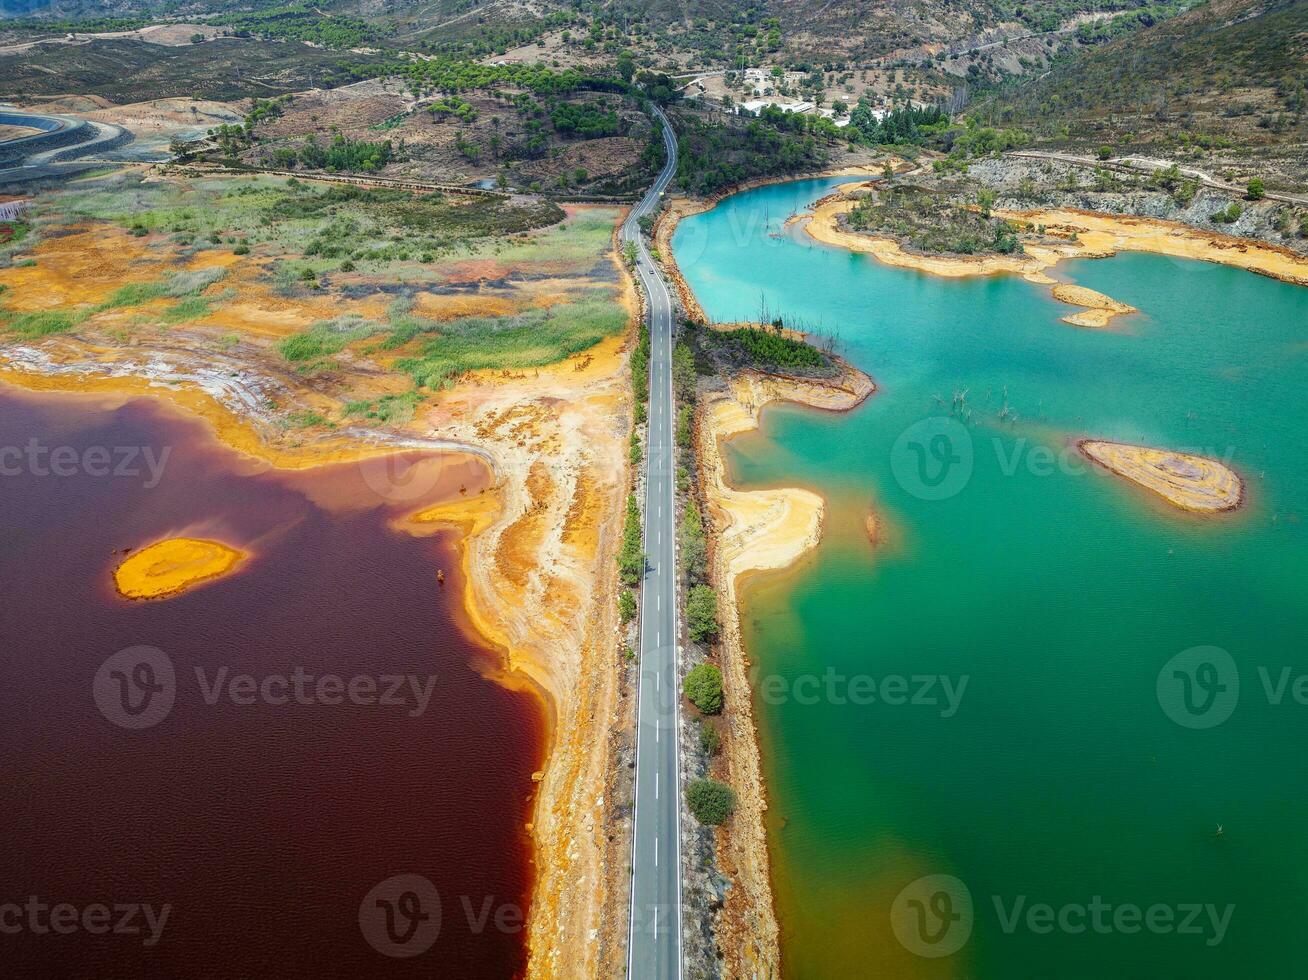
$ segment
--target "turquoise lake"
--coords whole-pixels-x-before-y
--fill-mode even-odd
[[[879,391],[853,412],[835,415],[783,404],[766,408],[761,429],[728,443],[727,464],[738,487],[807,486],[829,501],[822,544],[788,571],[748,581],[741,611],[769,798],[768,828],[786,977],[1150,978],[1308,977],[1302,922],[1308,898],[1308,711],[1294,680],[1308,673],[1308,290],[1226,267],[1141,253],[1063,263],[1050,273],[1138,307],[1105,331],[1059,323],[1072,309],[1016,276],[951,281],[880,265],[872,258],[818,245],[783,222],[835,183],[806,180],[742,193],[681,224],[673,244],[678,262],[708,315],[724,322],[768,314],[837,335],[839,352],[874,377]],[[1087,436],[1196,452],[1226,461],[1246,479],[1247,504],[1235,513],[1196,518],[1081,460],[1074,442]],[[870,509],[886,526],[874,549],[863,526]]]

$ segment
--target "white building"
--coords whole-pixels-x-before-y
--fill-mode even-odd
[[[806,77],[804,72],[788,71],[779,76],[774,75],[771,68],[749,68],[744,70],[743,77],[744,87],[747,93],[757,96],[773,95],[780,86],[796,86],[802,83]]]
[[[815,107],[814,103],[777,97],[755,99],[737,104],[737,112],[748,111],[755,114],[765,107],[770,106],[775,106],[788,113],[808,113],[813,111]]]

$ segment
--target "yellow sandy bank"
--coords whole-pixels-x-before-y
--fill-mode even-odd
[[[174,538],[156,542],[125,559],[114,572],[115,586],[124,597],[134,599],[159,599],[179,594],[207,581],[226,575],[248,556],[243,552],[216,541],[204,539]]]
[[[740,800],[729,833],[719,837],[719,858],[723,872],[733,880],[715,933],[727,960],[724,976],[779,976],[779,932],[771,895],[770,868],[763,819],[766,802],[739,618],[737,581],[747,573],[785,568],[818,543],[822,531],[825,505],[821,496],[799,487],[743,492],[727,485],[720,441],[756,427],[761,409],[771,401],[787,400],[830,410],[849,410],[863,401],[874,389],[871,378],[843,363],[841,375],[832,381],[817,381],[743,372],[733,379],[728,389],[706,395],[699,432],[698,456],[707,512],[714,536],[712,577],[722,599],[719,603],[721,660],[729,717],[722,756]]]
[[[1140,217],[1102,214],[1074,209],[1045,209],[1026,211],[993,211],[995,216],[1021,225],[1044,226],[1047,236],[1063,239],[1055,244],[1025,244],[1025,255],[931,256],[907,252],[895,241],[847,231],[840,227],[839,217],[852,209],[856,192],[868,189],[865,183],[849,184],[818,202],[804,228],[808,234],[820,242],[870,254],[885,264],[951,277],[981,276],[1008,273],[1023,275],[1033,282],[1050,282],[1043,272],[1064,259],[1107,257],[1122,251],[1140,251],[1229,265],[1301,285],[1308,285],[1308,258],[1280,246],[1203,231],[1180,223]]]
[[[1105,441],[1082,440],[1077,446],[1084,455],[1113,472],[1152,492],[1178,508],[1197,513],[1214,513],[1233,510],[1241,506],[1244,498],[1244,487],[1241,479],[1233,470],[1214,460],[1202,456]]]
[[[1073,325],[1098,328],[1106,326],[1114,316],[1138,312],[1136,308],[1088,288],[1072,284],[1061,283],[1054,286],[1053,291],[1054,298],[1066,304],[1087,307],[1084,311],[1063,317],[1062,321]]]

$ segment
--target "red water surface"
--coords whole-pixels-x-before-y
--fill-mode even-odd
[[[160,942],[148,948],[140,935],[37,934],[0,915],[0,977],[512,977],[525,968],[525,915],[533,877],[529,835],[534,771],[542,766],[544,722],[537,698],[490,681],[496,661],[460,628],[461,577],[449,535],[415,538],[389,527],[398,506],[374,493],[356,465],[290,476],[253,468],[214,444],[204,427],[141,399],[114,408],[0,392],[0,447],[86,447],[170,449],[161,483],[149,489],[141,476],[43,475],[8,461],[0,486],[0,905],[29,902],[170,905]],[[194,668],[264,677],[271,673],[436,676],[429,706],[415,718],[416,698],[404,706],[204,702]],[[165,601],[131,602],[116,597],[111,578],[117,550],[180,533],[214,536],[253,553],[239,573]],[[131,732],[109,722],[93,701],[92,681],[107,656],[140,644],[162,649],[177,668],[177,696],[171,714],[152,728]],[[359,906],[374,885],[399,873],[423,875],[440,891],[440,933],[428,952],[406,960],[380,955],[360,933]],[[448,463],[433,494],[479,490],[486,479],[481,464],[467,459]]]

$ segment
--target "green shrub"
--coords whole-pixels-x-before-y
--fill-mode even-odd
[[[645,557],[642,548],[642,532],[639,508],[634,494],[629,494],[627,505],[622,544],[618,558],[621,579],[625,584],[634,586],[643,574]]]
[[[692,813],[701,824],[715,826],[722,824],[734,813],[737,800],[735,792],[728,785],[712,779],[696,779],[691,781],[687,788],[687,802]]]
[[[1247,195],[1249,200],[1254,201],[1262,200],[1265,196],[1265,183],[1261,178],[1255,177],[1250,180],[1247,185]]]
[[[688,448],[692,445],[693,423],[693,405],[682,404],[678,412],[677,423],[675,435],[676,445],[681,448]]]
[[[626,625],[632,621],[636,615],[637,611],[637,605],[634,593],[629,589],[623,589],[620,593],[618,599],[618,604],[620,619],[623,625]]]
[[[826,363],[821,353],[809,344],[782,335],[757,328],[748,327],[722,332],[717,335],[719,340],[743,353],[752,363],[783,368],[821,368]]]
[[[701,515],[693,501],[686,506],[679,529],[680,560],[681,570],[687,577],[690,585],[700,585],[707,581],[707,543]]]
[[[723,706],[723,693],[721,672],[715,665],[705,663],[697,665],[688,672],[684,684],[685,695],[700,712],[711,715],[720,713]]]
[[[721,739],[720,734],[716,726],[706,720],[701,720],[699,732],[699,742],[701,750],[706,756],[711,757],[717,754],[720,749]]]
[[[717,616],[717,595],[708,585],[696,585],[689,590],[686,612],[690,636],[696,643],[716,638],[719,627]]]

